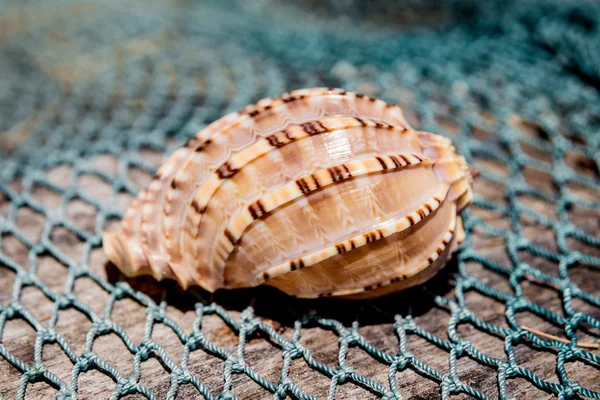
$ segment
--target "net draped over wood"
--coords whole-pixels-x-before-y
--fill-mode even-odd
[[[27,2],[0,0],[0,375],[0,395],[21,398],[96,398],[83,388],[102,375],[108,378],[97,398],[144,397],[149,398],[347,398],[378,397],[394,399],[462,394],[477,398],[600,397],[600,354],[595,343],[600,325],[600,6],[590,1],[407,1],[229,1],[48,0]],[[241,312],[200,291],[181,309],[168,293],[184,296],[174,285],[125,279],[108,266],[101,250],[101,231],[119,220],[130,201],[170,153],[207,124],[254,101],[301,87],[332,86],[376,96],[402,107],[413,126],[450,137],[469,162],[480,170],[473,207],[465,213],[466,241],[456,259],[436,281],[399,296],[371,302],[334,303],[334,314],[322,314],[317,303],[295,302],[316,311],[296,314],[289,323],[260,313],[252,290]],[[387,322],[377,325],[335,314],[385,306]],[[126,300],[143,311],[138,319],[118,310]],[[100,350],[106,338],[118,343],[120,355]],[[405,304],[411,298],[430,305],[418,312]],[[326,333],[333,336],[333,346],[317,346]],[[279,362],[273,369],[260,366],[262,357]],[[306,382],[326,378],[320,392]],[[150,364],[167,375],[145,375]],[[264,355],[249,354],[253,345]],[[480,369],[478,376],[460,371]],[[491,351],[487,341],[501,343]],[[418,386],[428,380],[433,389]],[[451,286],[441,291],[440,280]]]

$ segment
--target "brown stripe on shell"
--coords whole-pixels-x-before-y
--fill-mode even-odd
[[[213,142],[209,139],[208,139],[200,145],[196,147],[194,151],[198,153],[203,151]]]
[[[227,135],[229,131],[238,126],[249,118],[254,118],[265,110],[276,110],[280,107],[287,107],[288,103],[309,98],[334,98],[340,96],[348,98],[356,108],[366,107],[362,96],[339,89],[332,90],[321,88],[297,90],[283,95],[278,98],[261,100],[256,104],[245,107],[237,113],[230,114],[210,125],[196,136],[194,143],[202,143],[208,140],[213,140],[219,136]],[[398,106],[390,111],[386,111],[386,115],[399,123],[404,130],[409,127]],[[190,222],[174,221],[175,215],[170,215],[168,220],[162,222],[162,230],[166,232],[173,229],[177,226],[190,226]],[[193,161],[190,156],[183,160],[184,167],[177,173],[185,174],[188,168],[192,168],[199,161]],[[174,253],[186,250],[182,248],[182,242],[173,243],[177,247],[169,246]],[[388,109],[387,104],[381,100],[377,100],[373,107]],[[195,193],[200,189],[197,184],[192,193],[184,192],[184,196],[193,198],[197,197]],[[186,215],[189,205],[184,205],[183,211],[178,212],[177,216]],[[295,139],[293,135],[286,131],[283,136],[289,139]],[[189,237],[188,229],[184,229],[183,235]],[[149,234],[158,234],[153,229]],[[175,172],[180,168],[174,168]],[[162,217],[156,216],[157,220]],[[201,183],[205,181],[202,177]],[[170,202],[168,197],[166,202]]]
[[[340,167],[341,168],[343,169],[345,174],[346,174],[348,178],[352,176],[351,172],[350,171],[346,165],[345,164],[341,164]],[[391,155],[390,157],[392,157]]]
[[[237,243],[238,242],[235,237],[234,238],[228,230],[225,230],[224,234],[230,242],[231,244],[235,246]]]
[[[358,121],[362,126],[366,126],[366,123],[361,119],[357,117],[355,117],[356,121]]]
[[[377,160],[381,165],[384,170],[388,168],[385,162],[382,158],[378,157],[376,157]]]
[[[295,180],[296,184],[302,193],[305,194],[309,193],[311,191],[307,183],[304,178],[299,178],[301,179]]]
[[[290,261],[290,270],[293,271],[297,269],[301,269],[305,267],[303,260],[301,259],[297,259],[299,260],[294,260]]]
[[[394,164],[395,167],[398,167],[402,165],[401,163],[396,156],[392,155],[391,157],[390,155],[390,158]]]
[[[308,123],[297,125],[293,125],[284,130],[277,133],[273,134],[277,138],[264,138],[258,141],[229,158],[213,175],[214,179],[209,178],[201,185],[196,190],[196,196],[193,198],[203,207],[207,206],[223,180],[229,178],[234,175],[251,162],[256,159],[276,149],[270,144],[275,140],[282,143],[279,148],[295,141],[303,139],[319,134],[352,128],[362,128],[363,124],[358,122],[354,117],[331,117]],[[384,129],[403,132],[407,129],[406,128],[393,126],[386,127]],[[378,124],[371,120],[364,118],[363,122],[368,127],[374,127]],[[340,176],[347,180],[348,176],[336,174],[336,176]],[[202,216],[197,225],[198,227],[202,222]]]
[[[228,162],[226,162],[217,170],[217,174],[220,179],[228,179],[234,176],[239,170],[230,166]]]
[[[265,138],[269,141],[269,143],[270,145],[274,147],[281,147],[283,144],[283,142],[279,141],[275,135],[271,135]]]
[[[195,149],[202,150],[202,143],[208,138],[227,130],[227,127],[237,126],[243,119],[256,116],[258,111],[271,109],[274,103],[282,103],[281,98],[285,98],[287,102],[291,100],[302,99],[310,95],[316,96],[330,94],[336,96],[341,94],[351,97],[352,93],[347,93],[343,90],[333,90],[319,88],[315,89],[305,89],[286,94],[277,99],[269,99],[261,100],[257,104],[244,107],[240,112],[227,115],[204,129],[188,142],[188,147],[193,145]],[[149,211],[140,212],[144,204],[149,201],[158,202],[161,208],[165,194],[160,192],[161,184],[156,188],[149,187],[150,196],[141,196],[141,202],[132,204],[132,209],[139,209],[139,213],[127,213],[123,221],[121,233],[123,239],[129,242],[127,247],[138,247],[138,241],[148,243],[147,239],[139,238],[147,234],[155,235],[157,230],[150,228],[155,227],[154,223],[160,224],[161,213]],[[179,152],[184,155],[178,160],[173,155],[163,166],[166,170],[171,169],[171,173],[157,175],[157,180],[169,185],[172,177],[180,168],[175,166],[187,160],[185,152]],[[119,264],[122,260],[114,259],[115,263]],[[158,249],[145,249],[152,252]],[[137,217],[139,222],[133,223]],[[151,217],[155,221],[148,221]],[[163,230],[166,228],[163,222]],[[167,197],[166,202],[170,202]]]
[[[187,218],[195,214],[185,212],[188,208],[192,208],[197,214],[201,214],[210,200],[210,197],[203,206],[203,201],[204,197],[202,195],[196,196],[189,196],[188,193],[192,190],[187,188],[190,187],[194,190],[198,190],[204,181],[204,176],[201,181],[196,179],[196,185],[181,185],[178,183],[189,182],[188,178],[191,174],[187,173],[184,168],[177,172],[171,173],[167,167],[165,175],[159,174],[156,179],[164,183],[163,188],[155,188],[149,191],[153,193],[149,195],[144,196],[144,202],[156,201],[154,196],[152,194],[158,194],[161,198],[157,201],[161,203],[157,206],[161,209],[163,205],[167,205],[171,200],[170,199],[176,198],[178,194],[183,194],[187,200],[187,198],[198,200],[194,203],[186,200],[183,204],[183,211],[178,211],[182,209],[179,207],[168,208],[169,211],[174,210],[180,214],[174,216],[170,216],[165,212],[162,216],[157,212],[155,217],[151,209],[145,209],[144,212],[145,216],[143,220],[149,219],[141,224],[143,228],[144,233],[143,237],[139,239],[140,243],[148,243],[145,250],[150,254],[156,251],[162,251],[159,249],[154,248],[153,241],[156,245],[156,238],[153,238],[150,242],[145,235],[151,235],[158,236],[152,228],[156,226],[156,224],[160,224],[160,218],[167,216],[167,224],[163,223],[163,229],[166,229],[165,233],[175,233],[176,226],[185,227],[191,227],[187,220],[181,224],[176,225],[173,218],[184,216]],[[237,122],[227,121],[230,127],[238,124],[245,118],[253,118],[259,114],[256,110],[263,108],[266,110],[271,109],[274,100],[269,99],[270,104],[264,106],[265,102],[263,101],[259,102],[258,105],[254,106],[254,111],[251,105],[245,108],[244,113],[247,109],[247,114],[245,117],[242,115],[237,115]],[[310,179],[307,178],[303,183],[302,187],[308,186],[313,190],[317,189],[322,186],[318,176],[312,176],[311,174]],[[305,94],[290,94],[281,98],[280,104],[283,104],[305,98]],[[426,205],[432,204],[423,208],[420,211],[415,217],[417,219],[423,216],[423,214],[428,215],[437,207],[431,207],[436,204],[432,202]],[[395,158],[384,158],[385,167],[390,166],[398,167],[401,157]],[[235,164],[228,164],[228,167],[220,171],[223,176],[227,179],[227,175],[234,171],[238,171]],[[190,163],[191,167],[202,165],[203,154],[198,157],[193,159],[193,163]],[[223,129],[210,133],[216,135],[226,135],[228,127],[222,124]],[[288,139],[297,140],[295,132],[288,132],[286,131],[283,136]],[[222,165],[213,168],[210,164],[207,172],[210,179],[210,174],[215,173],[220,168],[224,166]],[[275,137],[277,141],[269,144],[272,147],[278,147],[280,143],[279,141],[279,137]],[[231,232],[223,232],[226,240],[230,240],[232,236]],[[381,123],[381,122],[375,122],[375,127],[382,128],[387,126]],[[346,95],[346,92],[342,91],[335,92],[331,91],[335,95]],[[351,249],[356,247],[356,244],[351,240],[348,244]],[[139,232],[136,227],[129,226],[128,229],[133,232]],[[224,146],[227,146],[227,140],[219,140],[218,143],[220,143]],[[369,102],[376,103],[378,100],[374,98],[368,97]],[[203,132],[195,139],[208,137]],[[440,198],[436,198],[437,206],[440,206],[441,202]],[[264,208],[270,206],[265,204],[264,207],[260,207],[258,210],[266,211]],[[383,237],[385,232],[379,232],[375,235]],[[181,228],[181,232],[192,231],[188,228],[185,229]],[[329,292],[324,295],[332,295],[337,294],[337,292]],[[334,170],[336,178],[341,173]],[[202,142],[196,139],[194,146]],[[317,128],[312,127],[309,131],[313,131],[320,128]],[[356,99],[361,98],[365,96],[356,95]],[[271,273],[266,273],[267,278],[271,277]],[[202,285],[203,280],[195,280]],[[405,223],[410,226],[409,221],[405,219]],[[175,195],[168,196],[171,192],[175,192]],[[188,155],[188,160],[192,160],[191,155]],[[431,144],[426,142],[425,142],[425,147]],[[344,250],[347,250],[346,246],[342,244]],[[220,253],[223,252],[219,249],[215,250]],[[165,203],[161,199],[166,197]],[[463,199],[467,200],[467,196],[463,196]],[[419,156],[415,156],[415,159],[420,159]],[[303,257],[298,260],[303,262]],[[171,169],[176,171],[179,169],[171,168]],[[175,177],[174,174],[182,174]],[[391,106],[386,104],[386,108]],[[305,191],[300,188],[300,192]],[[203,219],[202,215],[200,215],[200,219]],[[123,226],[128,226],[125,222]],[[310,132],[304,132],[310,135]],[[230,159],[225,161],[229,163]],[[180,277],[176,278],[181,281]],[[373,107],[381,107],[377,105]],[[375,284],[379,286],[383,284]],[[377,110],[378,114],[381,111]],[[408,157],[412,160],[413,157]],[[171,220],[170,225],[168,220]],[[359,243],[359,246],[364,245]],[[223,137],[220,139],[227,139]],[[216,186],[220,185],[218,182]],[[447,156],[450,153],[446,153]],[[436,155],[434,158],[438,158]],[[210,196],[212,197],[212,192]],[[414,221],[411,222],[418,223]]]
[[[376,239],[376,235],[372,232],[370,232],[362,235],[365,237],[367,245],[368,244],[374,242]]]
[[[388,280],[369,285],[359,288],[336,291],[325,293],[309,295],[303,295],[299,297],[309,298],[320,297],[345,296],[378,289],[405,280],[433,264],[446,249],[454,234],[457,220],[456,214],[455,213],[450,227],[442,239],[441,244],[436,247],[429,257],[416,268],[417,272],[411,275],[403,274],[394,277]]]
[[[236,240],[240,239],[248,226],[255,220],[259,218],[266,212],[270,212],[303,195],[307,195],[325,186],[339,183],[354,176],[358,176],[383,171],[380,161],[389,160],[391,156],[378,156],[349,162],[328,168],[300,178],[281,187],[267,194],[247,207],[248,213],[239,212],[231,217],[226,229]],[[227,245],[222,237],[218,241],[230,250],[226,259],[213,260],[219,268],[227,262],[228,256],[235,250]],[[418,162],[415,156],[412,161],[399,166],[398,169],[408,165],[430,164],[430,160],[426,159]],[[369,242],[381,239],[384,234],[379,230],[375,230],[369,237]],[[319,187],[308,184],[309,177],[320,182]],[[415,219],[420,220],[426,215],[424,211],[419,210],[423,214],[420,218],[408,216],[412,221],[410,225],[414,224]],[[351,242],[348,247],[356,248],[355,244]],[[261,212],[258,203],[263,207]],[[437,208],[438,204],[429,208]],[[395,167],[385,169],[396,169]]]
[[[291,142],[296,140],[296,138],[292,136],[290,132],[286,129],[287,130],[282,131],[285,137],[285,138]]]
[[[306,133],[310,135],[310,136],[327,132],[327,128],[318,120],[314,120],[316,121],[311,121],[300,125],[304,130]]]
[[[360,247],[378,240],[380,240],[393,234],[407,229],[411,226],[405,217],[400,218],[392,221],[377,229],[361,234],[350,239],[322,249],[302,257],[295,260],[296,263],[302,260],[305,267],[309,267],[335,255],[339,254],[338,251],[340,244],[346,248],[346,243],[348,243],[348,247],[354,246],[354,248]],[[290,264],[286,262],[267,269],[267,271],[271,279],[290,272]],[[412,213],[412,216],[418,223],[426,216],[423,212],[423,218],[420,218],[422,208]],[[262,275],[259,273],[254,277],[253,284],[260,284],[265,282],[261,279]],[[430,204],[435,211],[438,207],[431,198],[424,204]],[[439,195],[444,196],[448,188],[443,186]]]
[[[344,164],[341,164],[341,165],[328,168],[328,170],[333,181],[334,182],[339,182],[348,178],[352,177],[352,174]]]
[[[318,177],[317,177],[313,174],[311,174],[311,177],[315,186],[317,189],[321,188],[321,185],[318,179]]]
[[[259,199],[248,207],[248,210],[253,219],[257,219],[261,217],[266,213],[263,205]]]
[[[209,125],[192,138],[187,141],[186,145],[175,152],[161,167],[156,177],[149,185],[144,192],[148,192],[148,196],[142,196],[141,201],[136,208],[140,209],[140,217],[131,235],[122,230],[122,235],[129,239],[129,247],[134,247],[131,252],[142,253],[149,260],[153,260],[157,257],[148,257],[148,254],[159,255],[165,258],[172,258],[169,254],[169,242],[160,241],[159,232],[164,231],[164,236],[169,237],[173,232],[165,221],[176,217],[170,213],[162,214],[153,210],[146,211],[146,206],[151,200],[161,209],[171,210],[170,199],[178,197],[172,193],[177,191],[177,184],[169,189],[177,175],[186,171],[186,166],[192,159],[193,155],[203,152],[212,142],[212,138],[224,134],[249,118],[253,118],[263,111],[283,103],[282,98],[287,96],[300,99],[304,99],[307,95],[312,96],[336,95],[342,91],[327,91],[321,87],[314,89],[304,89],[287,94],[275,99],[264,99],[255,104],[247,106],[241,110],[227,115]],[[185,288],[190,284],[182,274],[176,277]],[[132,213],[128,213],[123,221],[125,225],[137,217]],[[150,263],[154,270],[170,268],[166,264],[155,267]],[[177,216],[185,215],[190,204],[187,204]],[[182,225],[171,221],[171,227]],[[141,269],[148,262],[145,261],[139,264]],[[120,260],[114,259],[115,264],[119,264]],[[162,189],[166,186],[167,190]],[[163,249],[164,244],[167,248]]]
[[[198,203],[194,200],[192,200],[191,205],[192,209],[198,214],[202,214],[205,213],[206,209],[206,207],[200,207]]]
[[[272,150],[271,142],[275,142],[279,143],[278,148],[298,140],[303,139],[312,135],[331,132],[339,130],[362,127],[363,125],[356,122],[355,118],[339,117],[332,117],[319,121],[315,121],[298,126],[294,125],[285,130],[272,135],[252,145],[233,156],[216,171],[216,175],[221,179],[229,178],[253,160],[266,154]],[[387,126],[383,129],[405,131],[403,127]],[[366,126],[375,127],[376,123],[373,121],[365,119]],[[306,128],[306,125],[314,123],[323,128],[314,129],[312,128]],[[206,193],[204,185],[199,185],[198,191]],[[291,133],[298,133],[292,136]],[[407,159],[406,163],[411,163]],[[210,197],[215,192],[212,191]]]

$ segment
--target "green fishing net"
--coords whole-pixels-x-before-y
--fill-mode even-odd
[[[0,396],[21,398],[321,398],[495,398],[600,398],[600,358],[596,341],[600,325],[600,5],[591,1],[370,1],[348,0],[313,1],[63,0],[0,0]],[[479,171],[473,207],[465,213],[466,241],[449,266],[428,284],[401,294],[370,302],[300,301],[263,289],[213,296],[198,289],[184,293],[173,284],[123,278],[101,253],[101,231],[118,221],[130,201],[169,154],[208,123],[251,102],[301,87],[334,86],[375,96],[402,106],[413,126],[450,137],[458,149]]]

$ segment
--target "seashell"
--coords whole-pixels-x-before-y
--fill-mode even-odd
[[[128,276],[149,274],[158,279],[175,279],[185,288],[198,285],[211,292],[221,288],[239,288],[267,284],[298,297],[344,296],[349,297],[375,297],[422,283],[437,272],[464,238],[460,213],[472,200],[472,177],[464,158],[457,154],[449,139],[430,133],[413,130],[406,121],[400,108],[371,97],[336,89],[315,88],[294,91],[277,98],[265,99],[220,119],[208,126],[177,151],[161,166],[152,182],[140,193],[128,210],[118,231],[103,233],[104,250],[108,258]]]

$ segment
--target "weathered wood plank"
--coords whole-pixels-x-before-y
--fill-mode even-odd
[[[198,299],[215,300],[239,318],[239,312],[250,305],[285,337],[291,339],[295,319],[312,310],[321,316],[339,319],[348,326],[356,320],[360,325],[359,332],[374,346],[391,354],[398,352],[398,340],[393,327],[394,314],[413,315],[417,325],[446,341],[450,312],[434,305],[429,294],[420,288],[374,301],[347,302],[330,300],[322,301],[306,301],[289,298],[269,289],[249,290],[212,295],[196,290],[185,294],[172,283],[158,283],[147,277],[129,281],[131,285],[157,300],[166,299],[166,313],[189,335],[195,316],[193,305]],[[282,351],[261,335],[248,340],[245,355],[247,364],[263,377],[276,384],[281,376]],[[317,327],[302,329],[301,341],[317,360],[335,369],[338,361],[338,337],[330,331]],[[127,298],[117,302],[110,316],[137,345],[143,340],[147,309],[135,301]],[[557,382],[555,369],[556,353],[525,343],[516,346],[517,361],[543,379]],[[190,356],[189,370],[203,382],[214,395],[223,389],[223,360],[198,349]],[[493,398],[498,396],[496,371],[464,355],[458,361],[459,378]],[[61,311],[55,327],[77,354],[81,354],[91,323],[82,312],[71,309]],[[28,363],[33,362],[34,329],[22,320],[8,322],[2,341],[11,353]],[[114,334],[95,339],[93,350],[125,376],[133,374],[133,356]],[[397,374],[399,390],[407,397],[426,399],[439,397],[439,383],[410,368]],[[505,305],[470,290],[464,297],[468,308],[484,321],[506,328]],[[408,350],[425,363],[445,374],[449,374],[449,353],[415,335],[408,335]],[[323,398],[329,389],[330,379],[310,369],[302,359],[293,361],[289,376],[306,392]],[[502,339],[480,331],[468,323],[458,326],[458,335],[489,356],[507,360]],[[388,388],[388,368],[358,348],[351,348],[346,363],[360,373]],[[170,376],[161,360],[154,356],[142,364],[141,382],[163,399],[170,387]],[[63,292],[67,277],[66,268],[53,257],[46,255],[38,258],[38,277],[55,293]],[[80,375],[79,393],[82,399],[107,397],[116,383],[97,370]],[[238,341],[237,335],[216,316],[204,318],[202,330],[212,343],[234,352]],[[75,294],[94,312],[102,317],[109,295],[89,278],[76,281]],[[521,284],[526,298],[561,315],[561,303],[558,291],[527,280]],[[52,303],[37,289],[29,288],[21,294],[21,303],[46,327],[50,321]],[[473,248],[500,264],[508,266],[503,240],[487,237],[476,230],[473,234]],[[55,344],[44,348],[44,360],[51,371],[68,382],[73,363]],[[154,325],[153,340],[162,346],[175,363],[179,363],[183,346],[173,331],[163,325]],[[470,262],[466,270],[489,286],[511,294],[511,287],[506,277]],[[111,283],[124,278],[107,262],[100,249],[94,249],[89,265],[92,271]],[[96,210],[80,202],[69,205],[70,219],[80,227],[94,231]],[[428,285],[429,292],[450,298],[454,296],[452,277],[457,265],[453,263]],[[4,360],[0,362],[0,376],[5,377],[0,385],[0,393],[7,398],[14,397],[21,374]],[[598,295],[600,272],[578,265],[570,276],[585,290]],[[233,392],[243,398],[254,399],[266,398],[267,392],[246,376],[234,378]],[[45,220],[29,210],[21,214],[18,223],[23,232],[34,241],[39,235]],[[543,398],[550,397],[522,379],[508,382],[509,394],[521,398]],[[518,316],[519,323],[560,337],[564,336],[562,329],[529,313]],[[78,257],[80,241],[64,230],[53,235],[53,241],[71,257]],[[17,240],[5,238],[2,251],[21,264],[27,264],[26,247]],[[577,366],[570,369],[573,378],[592,389],[598,382],[598,370]],[[0,266],[0,299],[4,305],[10,300],[15,273]],[[370,398],[376,396],[355,384],[341,385],[337,391],[338,398]],[[43,382],[28,387],[27,397],[31,399],[52,397],[56,390]],[[500,202],[502,194],[482,180],[476,184],[476,192]],[[523,253],[522,260],[556,275],[558,266],[546,261],[546,265],[534,256]],[[503,218],[475,207],[472,212],[491,224],[504,223]],[[49,194],[33,192],[50,207],[59,207],[60,198]],[[96,180],[83,181],[84,189],[92,194],[104,189]],[[581,302],[577,309],[600,319],[600,310]],[[189,385],[180,389],[179,398],[192,398],[200,395]],[[580,333],[582,341],[591,341],[598,332],[584,331]],[[536,232],[535,224],[528,227]],[[552,237],[540,236],[546,241]]]
[[[398,351],[399,341],[393,325],[395,315],[412,316],[419,327],[444,340],[448,340],[450,311],[433,303],[433,295],[455,299],[454,277],[458,272],[455,260],[424,287],[415,288],[403,293],[371,301],[297,300],[266,288],[209,294],[196,289],[184,293],[172,282],[157,283],[150,278],[128,280],[129,284],[159,302],[165,300],[167,314],[189,335],[195,318],[194,304],[198,301],[219,303],[238,319],[241,311],[252,304],[256,313],[288,340],[292,339],[295,320],[312,311],[324,318],[335,318],[348,327],[357,321],[360,334],[373,346],[394,356]],[[110,295],[90,278],[80,278],[75,281],[72,292],[99,317],[108,317],[122,328],[134,344],[141,344],[145,335],[146,308],[128,297],[117,301],[110,315],[104,315]],[[31,287],[21,291],[20,302],[44,326],[54,323],[55,329],[78,355],[82,354],[91,322],[86,315],[72,308],[60,311],[56,322],[51,320],[53,304],[40,290]],[[261,376],[276,385],[280,378],[283,359],[281,349],[262,334],[248,339],[245,349],[245,362]],[[86,262],[93,273],[111,283],[126,279],[106,260],[100,248],[93,249],[89,260],[81,259],[84,243],[66,229],[55,229],[50,238],[68,257]],[[96,228],[96,209],[82,201],[74,200],[61,210],[61,195],[36,186],[32,194],[35,199],[50,209],[63,212],[78,227],[92,233]],[[314,326],[302,328],[300,343],[319,361],[334,369],[338,362],[339,339],[333,332]],[[515,346],[517,362],[544,380],[556,382],[556,351],[538,348],[525,340]],[[457,361],[459,379],[493,398],[499,396],[496,370],[478,363],[465,353]],[[190,373],[199,378],[215,396],[223,390],[223,360],[201,349],[192,352],[188,365]],[[11,353],[27,363],[33,363],[35,330],[21,319],[8,322],[1,342]],[[406,397],[424,399],[439,398],[439,383],[412,367],[395,374],[399,390]],[[110,335],[95,339],[93,350],[125,376],[133,374],[133,356],[118,337]],[[508,329],[505,304],[472,290],[464,293],[465,306],[483,321]],[[292,360],[289,376],[301,390],[319,397],[326,397],[331,379],[310,368],[303,359]],[[503,338],[479,330],[470,324],[459,324],[456,335],[487,355],[507,361]],[[414,334],[407,337],[407,350],[429,366],[444,374],[449,374],[449,352]],[[564,315],[560,292],[526,275],[519,283],[525,298],[560,315]],[[50,254],[36,256],[39,279],[55,294],[63,293],[68,282],[68,269]],[[471,247],[490,260],[507,268],[511,267],[504,239],[490,236],[477,227],[471,233]],[[388,388],[388,366],[378,362],[363,350],[352,347],[345,362],[357,372]],[[141,382],[161,399],[165,397],[171,383],[168,367],[153,354],[141,367]],[[30,209],[10,210],[8,201],[0,197],[0,214],[16,214],[14,222],[28,239],[37,242],[44,228],[46,218]],[[79,376],[79,394],[82,399],[107,398],[117,383],[95,369]],[[239,337],[217,316],[204,317],[201,328],[210,342],[234,353]],[[475,262],[467,262],[465,271],[490,287],[510,295],[515,292],[507,277]],[[68,383],[74,365],[57,345],[44,347],[43,358],[49,370]],[[151,338],[163,348],[176,365],[180,363],[183,345],[174,332],[161,324],[155,324]],[[568,270],[571,280],[588,293],[600,295],[600,271],[579,263]],[[600,371],[580,363],[566,364],[569,376],[588,388],[599,390]],[[14,397],[22,374],[0,357],[0,394],[7,398]],[[78,178],[78,185],[87,193],[104,202],[113,201],[110,185],[96,177],[85,175]],[[541,247],[555,249],[555,241],[552,233],[523,216],[521,222],[525,235]],[[568,212],[572,222],[588,233],[598,235],[599,210],[579,209],[575,207]],[[564,329],[525,311],[516,315],[518,324],[564,338]],[[28,248],[15,237],[4,236],[0,251],[22,266],[29,267]],[[243,398],[260,399],[269,395],[247,376],[235,376],[232,391]],[[551,398],[523,378],[508,381],[508,395],[520,398]],[[476,194],[488,200],[506,205],[502,185],[480,178],[475,185]],[[521,250],[519,259],[547,274],[558,276],[558,264]],[[7,305],[12,299],[15,274],[0,263],[0,302]],[[510,230],[510,220],[499,213],[472,206],[471,212],[488,224]],[[344,384],[336,390],[337,398],[371,398],[377,395],[353,384]],[[117,160],[107,154],[90,159],[90,165],[110,175],[117,175]],[[72,171],[67,165],[48,171],[47,179],[64,188],[70,183]],[[524,205],[550,218],[556,218],[552,205],[535,198],[520,197]],[[28,387],[27,398],[38,399],[52,397],[57,389],[41,382]],[[546,175],[527,170],[526,179],[545,190],[556,191]],[[477,159],[479,167],[506,176],[506,166],[487,160]],[[600,309],[574,299],[576,310],[600,319]],[[592,342],[600,333],[582,325],[577,332],[579,341]],[[129,176],[142,188],[151,176],[138,169],[130,169]],[[180,387],[178,399],[201,397],[190,384]],[[587,254],[598,255],[598,250],[574,241],[570,246]],[[576,195],[597,200],[598,194],[584,188],[573,188]],[[132,197],[120,194],[116,202],[124,211]],[[161,156],[149,151],[144,155],[155,166],[161,162]],[[19,181],[10,184],[17,192],[22,190]]]

